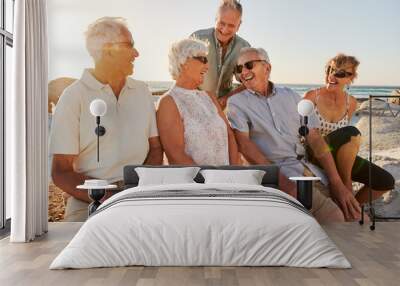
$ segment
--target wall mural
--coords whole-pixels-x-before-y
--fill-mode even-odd
[[[274,163],[280,166],[279,189],[296,197],[296,184],[290,177],[307,175],[321,177],[322,181],[317,183],[317,194],[321,189],[329,190],[332,197],[330,210],[337,209],[346,221],[361,219],[361,206],[368,200],[368,148],[367,144],[368,102],[364,96],[370,93],[399,95],[400,91],[390,87],[354,87],[360,62],[355,56],[339,53],[326,60],[323,85],[280,85],[272,81],[272,60],[264,48],[252,48],[247,40],[238,35],[242,14],[242,6],[237,0],[224,0],[218,7],[214,27],[196,31],[170,43],[168,58],[170,82],[146,82],[135,79],[135,62],[139,54],[134,37],[126,19],[121,17],[98,17],[89,22],[84,33],[84,46],[90,57],[90,65],[74,77],[57,77],[49,80],[49,161],[51,165],[49,192],[49,221],[85,221],[89,211],[93,212],[98,204],[123,189],[123,167],[127,165],[264,165]],[[372,167],[372,175],[376,180],[372,187],[384,213],[390,200],[388,196],[398,196],[400,160],[397,153],[387,154],[383,151],[394,147],[398,138],[400,106],[398,97],[375,102],[376,117],[374,135],[385,137],[386,145],[382,148],[380,139],[373,147],[378,154]],[[327,198],[319,197],[313,202],[315,209],[326,202]],[[335,175],[340,178],[339,184],[329,184]],[[325,168],[330,168],[332,163],[335,172],[320,172]],[[388,214],[399,213],[400,206]],[[379,128],[392,131],[381,134]],[[94,197],[96,202],[88,208]]]

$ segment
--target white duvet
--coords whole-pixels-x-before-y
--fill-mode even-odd
[[[313,217],[299,207],[297,201],[279,190],[260,186],[249,185],[217,184],[179,184],[171,185],[137,187],[126,190],[112,197],[102,204],[96,214],[89,218],[72,240],[51,264],[49,269],[105,267],[136,265],[155,266],[270,266],[315,267],[350,268],[350,264]],[[129,196],[145,195],[159,190],[161,194],[173,190],[188,191],[201,193],[230,192],[241,194],[240,198],[230,194],[226,197],[212,196],[195,197],[175,195],[171,197],[129,199]],[[272,198],[253,197],[251,191],[262,191]]]

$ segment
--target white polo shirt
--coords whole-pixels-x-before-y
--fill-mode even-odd
[[[154,106],[148,86],[143,82],[128,78],[117,100],[110,86],[102,84],[91,74],[89,70],[85,70],[80,80],[65,89],[57,104],[50,134],[50,154],[70,154],[79,155],[73,166],[75,171],[94,178],[105,179],[112,183],[123,179],[123,166],[130,164],[143,164],[149,150],[148,138],[158,136]],[[100,163],[97,162],[97,137],[95,133],[96,123],[95,117],[91,115],[89,108],[91,102],[98,98],[103,99],[107,105],[107,113],[101,119],[101,124],[106,130],[105,136],[100,137]]]

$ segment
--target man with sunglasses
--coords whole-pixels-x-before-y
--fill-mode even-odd
[[[245,40],[237,35],[241,23],[242,11],[242,6],[237,0],[223,0],[219,7],[214,28],[205,29],[194,32],[191,36],[209,43],[209,50],[208,55],[209,69],[205,76],[203,84],[199,88],[216,94],[221,107],[225,108],[227,96],[233,89],[233,81],[234,69],[240,49],[244,47],[250,47],[249,43]]]
[[[228,98],[228,118],[234,131],[239,150],[250,164],[267,164],[274,163],[280,165],[282,173],[287,177],[309,175],[320,172],[316,166],[299,159],[301,154],[304,154],[304,149],[300,142],[298,132],[300,125],[299,116],[297,112],[297,104],[301,100],[300,96],[289,88],[277,87],[269,80],[272,67],[267,52],[263,49],[245,48],[240,51],[237,65],[235,69],[237,75],[247,89]],[[316,130],[318,123],[316,118],[313,114],[309,119],[310,131],[306,139],[313,152],[317,155],[326,174],[329,184],[329,195],[324,195],[324,191],[320,185],[313,194],[313,205],[312,212],[319,222],[344,221],[344,216],[340,208],[330,198],[343,200],[347,203],[348,207],[345,211],[351,214],[351,218],[355,220],[360,218],[360,209],[358,203],[353,201],[354,197],[350,197],[346,187],[343,183],[337,171],[334,160],[325,142]]]

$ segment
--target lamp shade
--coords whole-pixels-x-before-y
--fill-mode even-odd
[[[107,110],[107,106],[104,100],[100,99],[94,99],[90,104],[90,111],[93,116],[103,116],[106,114]]]
[[[297,107],[298,113],[302,116],[308,116],[312,113],[314,109],[314,105],[313,102],[307,99],[304,99],[299,102]]]

